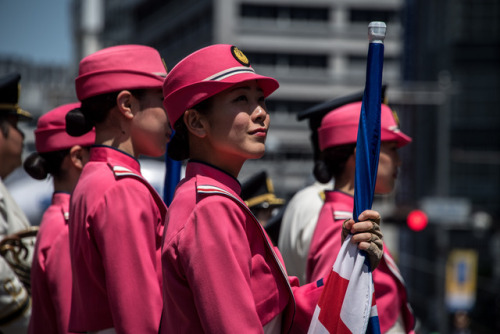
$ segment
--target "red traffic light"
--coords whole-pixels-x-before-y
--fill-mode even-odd
[[[407,224],[410,229],[414,231],[420,231],[424,229],[427,226],[428,222],[428,218],[424,211],[418,210],[413,210],[408,214],[407,219]]]

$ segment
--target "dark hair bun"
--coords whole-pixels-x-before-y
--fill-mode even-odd
[[[92,130],[94,124],[86,118],[84,114],[79,107],[75,109],[70,110],[65,117],[66,121],[66,132],[71,136],[77,137],[85,134]]]
[[[176,132],[174,136],[171,139],[171,140],[168,145],[168,151],[167,153],[170,158],[177,161],[181,161],[189,158],[189,147],[188,142],[184,140],[182,135],[178,132]]]
[[[44,157],[43,157],[36,152],[34,152],[25,159],[23,166],[26,172],[33,178],[39,180],[43,180],[49,175],[47,162]]]
[[[327,183],[331,180],[332,176],[332,175],[328,166],[323,160],[317,160],[314,162],[314,166],[313,173],[317,181],[318,181],[322,183]]]

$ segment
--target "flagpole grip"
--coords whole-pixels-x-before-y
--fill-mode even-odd
[[[383,44],[386,34],[386,24],[383,22],[378,21],[374,21],[369,23],[368,28],[368,35],[369,41],[370,43],[374,43]]]

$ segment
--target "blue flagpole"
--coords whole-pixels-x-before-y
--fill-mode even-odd
[[[167,145],[167,151],[165,155],[166,170],[164,182],[164,190],[163,199],[167,206],[169,206],[173,199],[175,190],[177,185],[180,180],[182,161],[177,161],[172,159],[168,157],[168,143]]]
[[[381,126],[382,78],[384,47],[383,43],[386,31],[386,26],[384,22],[371,22],[368,27],[369,47],[368,51],[366,77],[365,87],[360,114],[356,151],[354,205],[353,216],[355,219],[364,211],[372,207],[377,174],[380,148]],[[380,326],[377,318],[373,319],[368,323],[367,333],[380,333]]]
[[[380,148],[380,138],[381,134],[380,121],[382,97],[382,77],[384,46],[383,41],[385,36],[386,26],[384,22],[371,22],[369,26],[369,46],[367,62],[366,81],[360,116],[356,149],[355,189],[353,217],[357,218],[364,210],[371,209],[376,181]]]

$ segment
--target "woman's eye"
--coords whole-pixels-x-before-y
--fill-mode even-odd
[[[241,95],[239,96],[234,100],[238,102],[241,101],[248,101],[247,97],[245,95]]]

